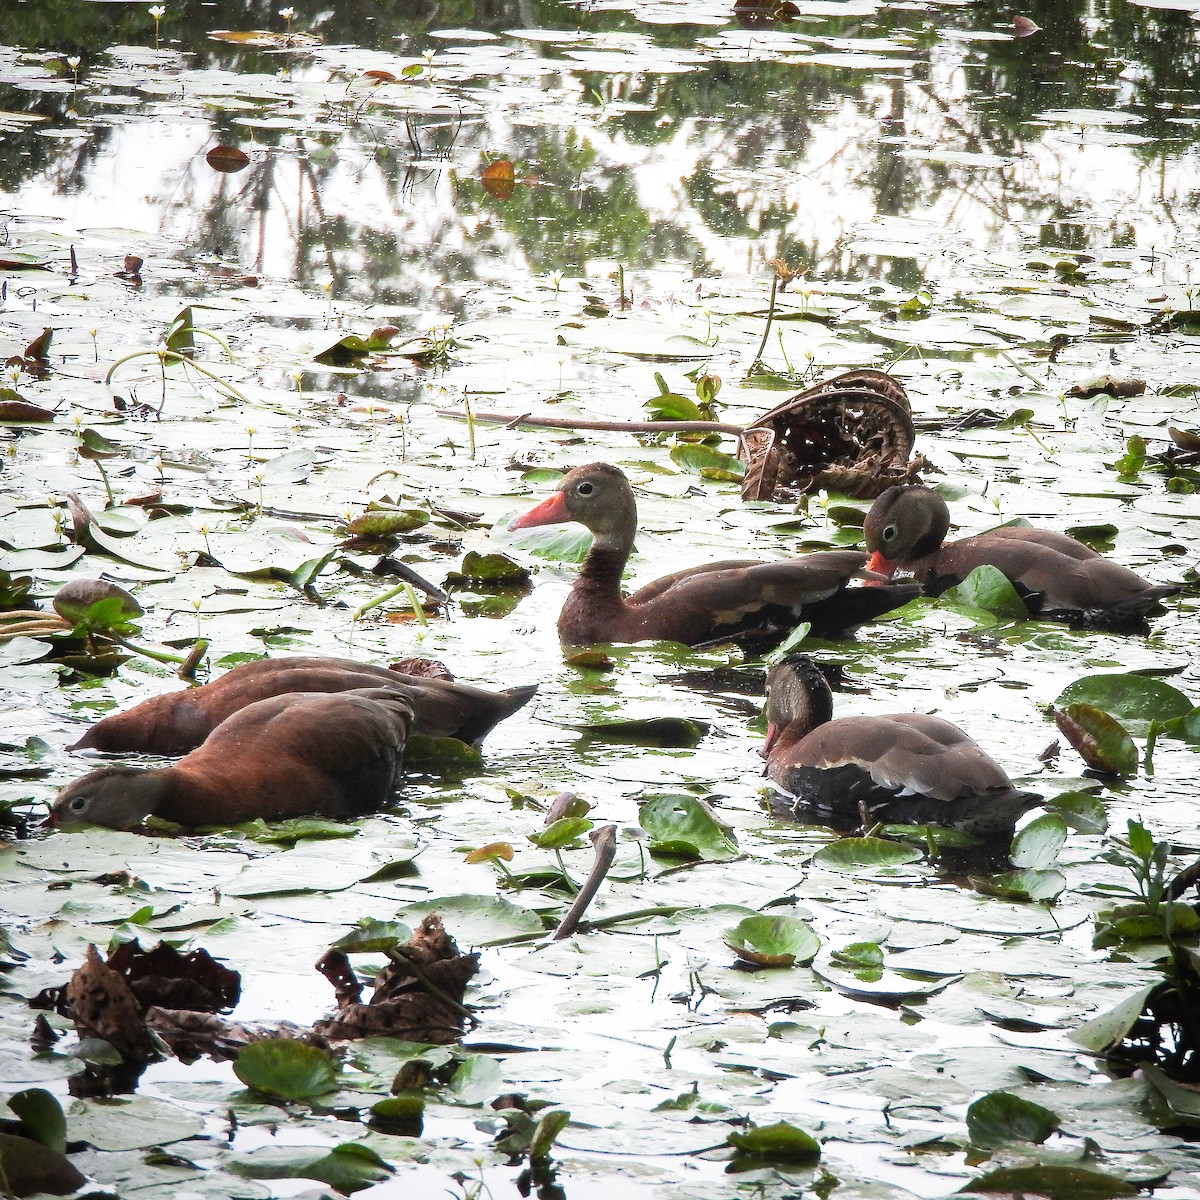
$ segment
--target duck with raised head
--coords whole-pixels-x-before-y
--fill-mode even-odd
[[[187,827],[233,825],[257,819],[272,821],[310,815],[345,819],[376,811],[387,801],[398,781],[401,760],[413,715],[405,696],[394,688],[372,688],[332,693],[286,693],[252,703],[225,719],[201,745],[172,766],[152,769],[121,765],[99,768],[61,789],[45,822],[52,827],[86,822],[121,829],[133,829],[150,814]]]
[[[950,526],[950,512],[943,498],[930,488],[895,486],[882,493],[874,502],[863,524],[871,570],[890,576],[899,569],[912,574],[928,595],[937,595],[962,581],[972,570],[982,565],[993,565],[1009,579],[1035,616],[1066,621],[1072,624],[1113,628],[1140,625],[1148,615],[1161,610],[1161,601],[1179,592],[1177,586],[1152,584],[1128,568],[1107,559],[1063,533],[1024,526],[1006,526],[954,542],[944,542]]]
[[[558,620],[559,639],[566,645],[672,640],[692,646],[724,639],[780,640],[801,621],[811,622],[815,636],[840,636],[918,596],[919,588],[897,585],[870,588],[849,586],[851,580],[864,577],[865,555],[857,551],[825,551],[782,561],[731,560],[715,562],[665,575],[625,597],[621,588],[622,575],[633,548],[637,527],[636,501],[628,479],[618,467],[597,462],[568,471],[551,497],[509,524],[509,530],[566,522],[581,523],[593,533],[593,542]]]
[[[528,702],[538,688],[533,685],[490,691],[434,676],[410,674],[342,658],[297,656],[261,659],[241,664],[208,684],[153,697],[124,712],[107,716],[92,726],[70,749],[93,749],[109,752],[137,752],[170,756],[184,754],[200,745],[229,716],[250,704],[285,693],[331,693],[384,686],[399,694],[414,712],[412,733],[478,743],[494,726]],[[428,660],[404,660],[406,665],[428,672],[441,666]]]
[[[773,665],[767,673],[767,739],[762,751],[768,776],[784,793],[773,809],[795,816],[813,815],[837,825],[868,826],[877,822],[950,826],[986,838],[1011,836],[1015,820],[1042,800],[1038,794],[1017,789],[1003,769],[959,727],[941,718],[916,713],[833,718],[832,692],[821,670],[805,655],[792,655]]]

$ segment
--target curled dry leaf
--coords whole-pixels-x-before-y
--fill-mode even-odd
[[[95,947],[89,945],[85,962],[76,970],[67,986],[66,997],[80,1037],[97,1037],[111,1044],[126,1062],[143,1063],[156,1056],[154,1041],[147,1029],[139,1002],[124,977],[101,960]]]
[[[841,374],[799,393],[747,426],[739,442],[738,457],[747,465],[741,493],[746,500],[785,500],[799,493],[826,489],[861,498],[874,498],[891,485],[918,482],[917,472],[927,464],[919,457],[910,459],[915,433],[906,392],[898,381],[882,371],[864,369]]]
[[[1013,34],[1014,38],[1022,38],[1031,36],[1041,31],[1041,27],[1036,24],[1032,19],[1021,15],[1016,15],[1013,19]]]
[[[1141,395],[1145,392],[1147,385],[1146,380],[1135,378],[1122,378],[1107,374],[1068,388],[1066,395],[1077,398],[1088,399],[1105,393],[1116,398],[1128,398]]]
[[[1136,747],[1121,723],[1104,710],[1090,704],[1076,703],[1054,711],[1056,726],[1091,769],[1107,774],[1127,776],[1135,774],[1137,769],[1137,754]]]
[[[376,976],[374,996],[365,1004],[356,998],[358,987],[350,985],[355,976],[341,951],[329,951],[317,968],[334,981],[339,997],[338,1011],[333,1017],[316,1023],[314,1032],[331,1040],[383,1036],[399,1037],[412,1041],[446,1044],[459,1040],[468,1015],[462,1004],[467,984],[479,968],[479,954],[462,955],[435,913],[426,916],[409,941],[390,956],[393,961]]]

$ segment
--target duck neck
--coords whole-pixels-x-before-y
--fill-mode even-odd
[[[594,533],[593,542],[583,563],[577,586],[589,592],[596,601],[621,601],[621,580],[629,557],[632,551],[636,530],[636,508],[631,506],[629,511],[620,515],[611,528]]]

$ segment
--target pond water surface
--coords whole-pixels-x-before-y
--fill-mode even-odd
[[[145,610],[139,639],[182,653],[203,636],[213,672],[263,652],[438,657],[472,683],[540,683],[537,702],[493,732],[477,773],[412,776],[393,808],[341,839],[275,844],[237,833],[175,839],[93,831],[16,837],[0,854],[9,953],[0,1018],[0,1094],[45,1086],[61,1098],[80,1169],[123,1196],[320,1195],[307,1152],[356,1142],[380,1157],[365,1196],[514,1194],[523,1165],[493,1147],[500,1093],[571,1111],[552,1153],[567,1197],[943,1196],[1007,1166],[1078,1167],[1173,1198],[1200,1195],[1191,1127],[1141,1074],[1122,1079],[1068,1036],[1081,1022],[1161,978],[1159,941],[1093,948],[1096,914],[1131,875],[1105,857],[1137,816],[1182,866],[1197,852],[1195,747],[1168,736],[1126,781],[1087,778],[1045,711],[1080,676],[1133,670],[1164,678],[1197,701],[1198,474],[1157,464],[1175,429],[1198,428],[1195,290],[1200,287],[1200,0],[1039,0],[1020,11],[1039,31],[1016,38],[1011,8],[994,3],[816,0],[738,13],[715,0],[303,4],[145,4],[7,0],[0,12],[0,338],[12,388],[54,419],[0,425],[0,571],[28,576],[43,607],[66,581],[103,576],[133,591]],[[721,420],[743,424],[808,383],[854,365],[890,370],[909,389],[922,452],[963,533],[1015,518],[1080,532],[1155,581],[1186,584],[1147,637],[1000,620],[953,602],[918,602],[846,643],[814,643],[814,654],[848,667],[838,712],[935,711],[961,723],[1019,779],[1048,797],[1091,788],[1108,823],[1074,823],[1055,861],[1062,891],[1045,903],[990,895],[925,847],[908,863],[851,869],[826,853],[833,831],[771,822],[762,804],[758,663],[729,648],[617,647],[605,669],[565,661],[553,629],[579,540],[520,538],[503,529],[569,466],[606,458],[634,478],[642,524],[631,582],[721,556],[775,557],[858,539],[845,497],[743,504],[736,481],[690,473],[662,436],[542,430],[462,417],[481,413],[640,421],[663,390],[694,398],[698,374],[718,377]],[[355,1048],[333,1103],[271,1106],[218,1063],[162,1064],[117,1104],[69,1094],[82,1050],[66,1020],[55,1051],[31,1051],[29,997],[67,981],[88,947],[134,936],[205,948],[244,974],[238,1019],[314,1021],[333,999],[309,964],[359,920],[413,920],[433,908],[483,966],[467,998],[480,1020],[428,1096],[418,1137],[367,1126],[408,1051],[380,1039]],[[0,800],[34,816],[90,762],[66,751],[86,721],[178,685],[168,665],[134,656],[109,677],[66,672],[43,639],[0,641]],[[440,585],[467,552],[505,552],[534,572],[529,594],[458,591],[447,612],[419,620],[373,550],[341,547],[346,522],[384,501],[421,513],[391,552]],[[558,941],[512,940],[554,925],[592,861],[586,839],[556,854],[532,845],[550,799],[569,788],[619,831],[617,862],[590,916],[656,911]],[[638,806],[662,793],[704,799],[737,845],[701,861],[650,854]],[[811,967],[741,968],[722,933],[756,910],[809,920],[822,942]],[[1058,1133],[992,1146],[968,1130],[967,1106],[994,1092],[1014,1093],[1056,1114]],[[822,1143],[820,1165],[730,1159],[729,1134],[786,1120]],[[662,715],[709,723],[695,749],[614,744],[586,732],[604,719]],[[393,325],[392,353],[316,362],[337,341]],[[159,356],[176,315],[191,305],[195,367]],[[76,492],[101,522],[100,540],[76,545],[65,493]],[[1067,395],[1101,374],[1146,381],[1134,397]],[[463,861],[468,849],[507,840],[517,853],[505,867]],[[791,276],[764,342],[774,260]],[[113,443],[113,458],[79,456],[86,428]],[[882,970],[856,968],[848,946],[879,945]],[[54,331],[44,366],[20,357],[44,328]],[[216,170],[210,150],[244,151],[242,170]],[[513,163],[511,186],[482,175],[493,162]]]

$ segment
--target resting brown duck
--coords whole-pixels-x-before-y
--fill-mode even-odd
[[[46,824],[56,826],[86,822],[122,829],[133,828],[151,814],[185,826],[230,825],[256,819],[277,820],[308,815],[348,818],[374,811],[384,804],[394,789],[413,713],[403,693],[395,688],[371,688],[333,693],[287,693],[250,704],[220,723],[203,744],[172,766],[151,770],[122,765],[100,768],[64,787],[54,801]]]
[[[949,510],[941,496],[929,488],[896,486],[882,493],[871,506],[864,527],[870,569],[890,576],[898,569],[910,572],[929,595],[937,595],[960,582],[977,566],[993,565],[1010,580],[1034,615],[1085,625],[1117,628],[1141,623],[1146,616],[1161,610],[1161,601],[1179,591],[1175,585],[1153,585],[1133,571],[1102,556],[1064,533],[1027,527],[1010,526],[945,544],[950,522]]]
[[[95,749],[108,752],[134,752],[173,755],[184,754],[200,745],[226,718],[248,705],[284,693],[329,693],[385,686],[397,692],[413,710],[413,733],[478,742],[498,723],[523,706],[537,690],[536,684],[494,692],[438,678],[405,674],[348,659],[300,656],[262,659],[240,665],[206,685],[153,697],[124,712],[105,717],[90,728],[70,749]],[[430,660],[405,660],[413,664]]]
[[[636,500],[626,476],[614,466],[598,462],[569,471],[549,498],[508,525],[512,529],[574,521],[590,529],[595,538],[558,620],[559,639],[568,645],[669,640],[694,646],[719,639],[779,640],[800,621],[809,621],[818,636],[840,636],[915,597],[920,590],[909,586],[849,587],[850,580],[864,575],[865,555],[855,551],[827,551],[778,562],[747,560],[718,561],[663,576],[626,597],[621,592],[621,578],[633,546],[637,525]]]
[[[832,718],[832,695],[825,677],[809,658],[795,654],[774,665],[767,674],[767,741],[762,751],[768,777],[786,793],[773,808],[795,816],[814,815],[835,824],[869,825],[878,822],[951,826],[983,837],[1010,836],[1016,819],[1041,801],[1040,795],[1015,788],[1005,771],[956,725],[936,717],[916,714]]]

